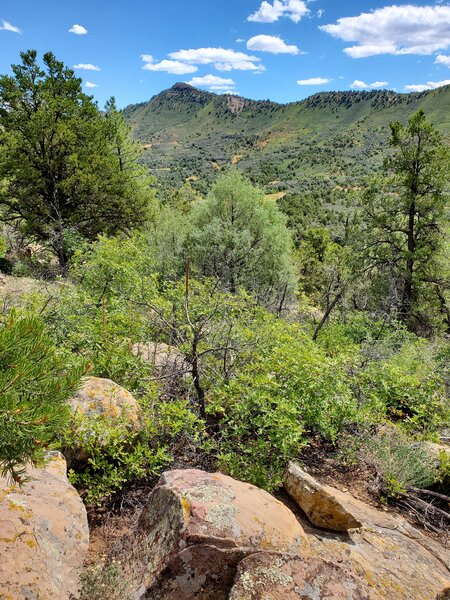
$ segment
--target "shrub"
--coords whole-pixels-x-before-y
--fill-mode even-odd
[[[342,364],[329,358],[296,327],[274,320],[269,325],[271,335],[266,347],[259,347],[259,353],[225,386],[211,391],[209,412],[214,413],[220,422],[220,433],[216,442],[219,464],[232,475],[270,490],[275,488],[281,483],[283,472],[289,460],[295,458],[313,435],[320,435],[333,442],[345,425],[355,419],[356,407],[345,381],[345,374]]]
[[[59,440],[58,445],[63,450],[68,449],[75,457],[79,454],[86,458],[85,462],[77,465],[76,459],[72,461],[69,477],[70,481],[81,490],[85,502],[89,504],[100,504],[105,498],[123,489],[128,483],[160,475],[162,469],[171,462],[170,446],[182,432],[195,439],[201,430],[202,425],[189,410],[186,401],[175,401],[170,403],[158,402],[154,393],[141,401],[141,416],[139,429],[132,427],[126,415],[113,421],[107,415],[87,416],[75,414]]]
[[[358,374],[355,384],[361,403],[375,406],[384,411],[387,417],[402,424],[403,428],[411,433],[418,433],[430,435],[447,422],[450,416],[448,401],[445,388],[445,383],[438,370],[433,351],[427,344],[425,340],[418,339],[404,344],[399,351],[385,360],[374,361]]]
[[[63,427],[69,416],[66,402],[79,386],[82,375],[86,372],[86,364],[79,360],[77,365],[69,366],[61,356],[50,339],[43,323],[36,316],[20,317],[10,314],[9,319],[0,325],[0,470],[3,475],[12,476],[16,481],[20,481],[28,461],[36,462],[43,457],[43,451]]]
[[[375,468],[382,492],[394,497],[405,492],[409,487],[425,488],[439,481],[440,471],[436,460],[425,447],[411,440],[396,427],[386,427],[374,435],[368,436],[363,440],[361,451],[363,460]]]

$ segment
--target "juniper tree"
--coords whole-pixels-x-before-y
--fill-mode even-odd
[[[80,79],[51,53],[43,55],[43,69],[38,63],[36,50],[21,53],[22,64],[12,65],[13,75],[0,77],[0,183],[0,201],[1,219],[21,229],[28,237],[46,245],[53,251],[64,271],[71,253],[71,244],[80,237],[92,240],[100,233],[112,234],[141,224],[146,220],[149,201],[152,195],[147,182],[133,169],[123,167],[117,157],[117,144],[110,110],[107,119],[102,115],[92,98],[82,92]],[[124,146],[126,134],[121,128],[120,141]],[[132,165],[134,155],[127,157],[127,167]]]
[[[286,219],[274,202],[265,198],[262,192],[236,171],[231,172],[219,178],[206,199],[194,207],[192,217],[193,230],[190,237],[189,248],[193,264],[203,275],[216,277],[222,289],[234,293],[241,287],[253,293],[258,300],[265,303],[278,303],[279,307],[293,283],[291,256],[292,237],[286,226]]]

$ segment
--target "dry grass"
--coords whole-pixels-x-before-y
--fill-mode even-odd
[[[20,306],[24,301],[25,297],[33,293],[38,293],[52,297],[56,292],[60,283],[44,281],[28,277],[16,277],[0,274],[0,308],[4,311],[14,306]]]

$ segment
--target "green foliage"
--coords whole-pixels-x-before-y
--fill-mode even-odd
[[[303,334],[299,328],[278,322],[269,320],[265,345],[259,344],[259,353],[226,385],[212,390],[208,411],[220,418],[220,433],[217,442],[219,464],[235,477],[244,479],[268,489],[273,489],[280,485],[287,462],[298,455],[302,447],[315,435],[320,435],[333,442],[344,427],[355,419],[356,406],[346,382],[345,365],[334,359],[329,358]]]
[[[187,435],[193,440],[198,437],[202,429],[202,425],[189,410],[185,401],[174,401],[169,404],[162,402],[156,402],[155,390],[141,401],[141,414],[138,428],[135,427],[125,415],[112,421],[108,415],[86,416],[75,414],[70,423],[58,440],[59,447],[72,457],[69,478],[72,483],[81,490],[85,501],[89,504],[99,504],[105,498],[122,489],[131,482],[159,475],[162,469],[171,462],[170,446],[182,435]],[[87,457],[87,464],[77,462],[77,456]]]
[[[68,418],[68,409],[66,402],[79,386],[81,376],[86,372],[86,364],[79,360],[76,366],[69,366],[54,346],[41,320],[30,316],[21,318],[12,314],[0,326],[0,471],[18,481],[22,478],[27,462],[42,459],[44,450],[64,425]]]
[[[263,302],[280,301],[287,288],[292,288],[293,284],[291,262],[290,264],[291,237],[285,225],[285,218],[279,211],[275,203],[265,200],[263,193],[253,186],[235,170],[219,178],[207,199],[195,206],[192,212],[193,229],[189,238],[189,251],[194,265],[202,275],[217,277],[222,288],[235,293],[240,286],[251,292]]]
[[[129,152],[125,139],[124,125],[112,104],[108,108],[107,114],[104,118],[91,98],[81,91],[81,80],[50,53],[43,55],[44,69],[39,66],[35,50],[21,53],[22,63],[12,67],[13,75],[0,77],[0,179],[6,182],[0,193],[0,205],[3,209],[3,219],[17,227],[30,238],[46,245],[54,252],[63,270],[67,267],[68,259],[81,238],[94,239],[100,232],[113,233],[143,224],[147,220],[149,202],[152,196],[143,174],[134,164]],[[127,162],[120,163],[117,156],[117,147],[122,149]]]
[[[7,249],[7,244],[5,239],[1,234],[0,236],[0,259],[4,259],[6,255]]]
[[[424,112],[420,110],[410,118],[407,127],[398,122],[391,124],[392,133],[390,141],[395,153],[386,161],[387,179],[375,181],[363,197],[362,208],[363,229],[361,235],[360,259],[371,272],[381,297],[386,295],[391,308],[396,308],[399,317],[413,329],[426,331],[428,317],[419,310],[431,295],[443,298],[443,290],[446,286],[438,259],[443,243],[443,231],[446,219],[445,213],[447,177],[450,166],[450,152],[444,144],[437,130],[427,122]]]
[[[381,430],[374,435],[366,438],[362,444],[362,450],[363,460],[375,468],[380,481],[382,491],[388,495],[394,497],[406,491],[409,487],[426,488],[439,481],[439,469],[436,460],[425,447],[408,439],[399,429],[389,427]]]
[[[436,431],[438,427],[445,425],[450,417],[450,410],[444,381],[439,371],[433,349],[428,346],[425,340],[416,340],[404,344],[395,354],[383,360],[375,360],[369,363],[359,374],[355,383],[357,387],[357,393],[361,400],[362,404],[378,407],[382,414],[392,420],[400,423],[404,429],[412,433],[428,434]]]

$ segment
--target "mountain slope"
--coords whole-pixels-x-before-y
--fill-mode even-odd
[[[154,97],[148,102],[127,107],[124,112],[132,127],[135,136],[143,142],[145,150],[144,161],[155,173],[163,186],[179,186],[188,178],[192,181],[202,181],[197,186],[205,185],[226,165],[235,164],[259,183],[266,185],[273,191],[284,189],[294,191],[310,187],[312,181],[344,185],[353,184],[380,165],[386,148],[390,122],[396,120],[404,122],[421,107],[446,138],[450,140],[450,86],[422,93],[402,94],[383,90],[367,92],[331,92],[317,94],[302,101],[283,105],[268,101],[255,101],[233,96],[218,95],[196,89],[187,84],[179,83]]]

